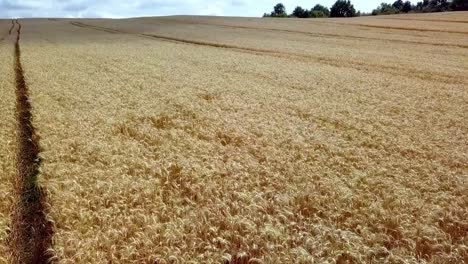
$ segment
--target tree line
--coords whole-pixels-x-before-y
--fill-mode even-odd
[[[360,12],[355,10],[354,6],[351,4],[350,0],[337,0],[333,6],[330,9],[322,5],[318,4],[309,10],[303,8],[299,6],[296,7],[291,14],[286,13],[286,8],[283,3],[279,3],[273,7],[273,11],[270,13],[266,13],[262,16],[267,17],[285,17],[308,18],[336,17],[350,17],[359,16]]]
[[[468,0],[454,0],[450,2],[447,0],[426,0],[419,2],[415,5],[409,1],[397,0],[393,4],[385,3],[381,3],[380,6],[373,10],[371,14],[374,15],[383,15],[403,13],[411,13],[409,12],[418,13],[438,12],[451,11],[464,11],[468,10]]]
[[[273,7],[273,11],[270,13],[265,13],[263,17],[285,17],[308,18],[339,17],[352,17],[364,15],[382,15],[415,12],[413,13],[426,12],[462,11],[468,10],[468,0],[453,0],[450,2],[447,0],[424,0],[414,5],[409,1],[397,0],[392,4],[386,3],[382,3],[370,13],[362,13],[356,10],[350,0],[337,0],[330,9],[322,5],[318,4],[309,10],[298,6],[289,14],[287,13],[285,5],[281,3],[279,3]]]

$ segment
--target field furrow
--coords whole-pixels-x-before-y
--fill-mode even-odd
[[[192,20],[184,18],[185,24],[173,23],[173,19],[168,20],[166,18],[156,21],[145,21],[136,28],[134,20],[110,21],[90,21],[85,23],[136,34],[144,34],[203,43],[208,43],[220,46],[224,45],[252,49],[258,49],[272,51],[291,57],[296,60],[301,59],[312,62],[318,60],[322,63],[331,63],[337,66],[360,68],[373,71],[382,71],[401,76],[402,75],[410,76],[414,78],[435,80],[440,76],[441,82],[464,81],[463,73],[468,67],[467,60],[468,50],[463,48],[456,48],[418,45],[418,49],[414,49],[407,44],[389,42],[384,44],[372,42],[367,43],[356,39],[320,38],[283,32],[282,33],[265,30],[232,29],[206,25],[190,24]],[[335,32],[336,25],[332,28],[329,24],[316,27],[318,32]],[[224,24],[244,25],[233,18],[233,21],[227,20]],[[434,40],[433,35],[429,34],[423,38],[418,39],[418,41]],[[264,20],[258,27],[271,26],[269,20]],[[401,39],[412,38],[407,35],[390,34]],[[466,45],[466,38],[461,37],[457,44]],[[457,39],[449,36],[440,36],[441,39],[448,40]],[[205,18],[200,20],[212,23],[218,20]],[[356,31],[351,27],[345,32]],[[252,24],[249,19],[247,24]],[[429,52],[432,56],[426,56]]]
[[[13,31],[15,27],[15,23],[14,20],[11,20],[11,24],[10,28],[8,32],[9,36],[10,35],[15,31]]]
[[[12,28],[13,26],[14,28],[14,23],[12,23],[12,25],[9,30],[7,30],[9,25],[9,20],[0,20],[0,42],[4,40],[11,34]]]
[[[380,38],[365,36],[361,36],[341,34],[331,33],[321,33],[306,31],[301,31],[289,29],[283,29],[263,27],[233,25],[206,22],[200,21],[192,21],[188,22],[183,20],[174,19],[171,21],[187,24],[192,24],[215,26],[231,28],[237,29],[260,30],[266,30],[276,32],[303,34],[308,36],[319,37],[338,38],[351,39],[355,39],[365,41],[376,41],[385,43],[386,42],[391,42],[408,44],[412,45],[416,44],[438,46],[468,48],[468,45],[464,44],[459,44],[439,43],[419,41],[415,41],[400,39],[388,39]]]
[[[438,19],[428,19],[420,18],[416,18],[398,17],[394,16],[392,17],[383,17],[378,19],[382,19],[396,20],[415,21],[425,21],[434,22],[453,23],[468,23],[468,20],[456,20]]]
[[[282,22],[274,19],[256,19],[242,20],[233,18],[228,20],[209,17],[193,18],[191,17],[177,16],[173,17],[161,18],[161,20],[146,20],[139,22],[142,29],[148,30],[153,26],[158,26],[161,30],[166,27],[174,24],[199,25],[221,25],[233,27],[243,27],[254,28],[258,32],[262,30],[270,30],[287,32],[289,31],[301,34],[306,32],[312,35],[321,34],[327,35],[331,37],[334,35],[353,39],[362,38],[368,38],[373,40],[380,39],[379,42],[387,41],[387,45],[393,42],[400,43],[407,41],[411,41],[438,44],[444,43],[445,44],[466,45],[464,40],[466,36],[447,33],[438,33],[429,31],[416,34],[412,33],[414,32],[389,30],[374,28],[359,28],[353,25],[356,23],[365,22],[371,18],[363,18],[356,20],[348,20],[348,24],[340,23],[343,21],[330,19],[296,20],[292,23],[279,23]],[[434,22],[429,24],[429,26],[434,25],[438,29],[450,28],[451,24],[446,24]],[[113,23],[113,25],[123,27],[131,25],[134,20],[130,20],[125,23]],[[372,23],[381,22],[381,18],[376,19],[371,19]],[[407,24],[403,21],[400,23],[396,23],[395,26],[403,26]],[[464,30],[464,24],[456,25],[460,30]],[[419,23],[418,26],[428,26],[427,24]],[[100,21],[101,25],[107,21]],[[192,29],[197,29],[192,26]]]
[[[355,23],[357,24],[351,24],[353,25],[361,27],[375,28],[379,29],[400,30],[418,32],[432,32],[441,33],[460,34],[468,34],[468,31],[456,31],[452,30],[436,29],[429,29],[421,28],[407,27],[389,26],[381,25],[361,24]],[[348,25],[350,24],[344,23],[337,23],[336,24],[344,25]]]
[[[17,33],[14,52],[15,58],[14,63],[14,67],[16,86],[16,108],[17,126],[16,141],[17,139],[16,168],[17,174],[14,181],[15,200],[11,208],[12,214],[10,240],[10,247],[12,258],[14,263],[47,263],[52,256],[48,250],[51,246],[52,238],[52,225],[46,218],[46,209],[45,192],[38,184],[38,178],[41,161],[39,155],[40,150],[39,139],[36,133],[32,120],[32,109],[27,86],[21,62],[21,52],[20,45],[22,25],[16,20],[17,28]]]
[[[187,39],[160,35],[148,34],[135,34],[115,29],[80,23],[71,22],[73,25],[110,33],[125,34],[130,34],[178,43],[205,46],[217,48],[230,49],[236,51],[258,54],[262,54],[270,56],[279,57],[293,60],[308,61],[313,61],[338,67],[352,68],[365,71],[378,71],[401,76],[408,76],[408,72],[412,72],[411,77],[426,80],[448,83],[463,84],[468,82],[464,76],[459,76],[442,73],[423,71],[417,69],[403,68],[396,66],[371,64],[363,61],[353,60],[353,61],[321,56],[295,53],[250,47],[246,47],[229,44]]]

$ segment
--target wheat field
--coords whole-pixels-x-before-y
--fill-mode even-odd
[[[13,46],[7,44],[11,37],[8,33],[11,24],[10,21],[0,21],[0,48],[0,144],[0,235],[0,263],[7,263],[9,249],[7,244],[7,240],[10,228],[10,212],[13,201],[13,181],[15,177],[15,155],[16,151],[14,142],[16,137],[15,114],[15,90],[13,70]]]
[[[10,21],[0,21],[1,42],[0,167],[0,262],[20,260],[9,252],[23,253],[8,237],[16,232],[12,213],[15,209],[15,179],[18,168],[15,109],[14,34],[20,34],[21,62],[31,105],[32,121],[40,148],[38,185],[46,192],[44,215],[54,224],[53,241],[46,252],[50,262],[63,263],[468,263],[468,12],[332,19],[272,19],[183,16],[113,20],[97,19],[22,19],[9,35]]]

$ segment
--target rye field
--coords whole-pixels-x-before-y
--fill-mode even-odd
[[[36,19],[0,20],[0,263],[425,263],[468,263],[468,12],[439,13],[334,19],[275,19],[183,16],[113,20],[107,19]]]

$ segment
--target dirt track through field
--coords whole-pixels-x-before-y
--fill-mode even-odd
[[[10,243],[14,263],[50,263],[53,256],[49,249],[52,243],[53,227],[52,223],[46,219],[46,196],[45,191],[37,184],[38,176],[41,163],[39,155],[40,149],[39,140],[32,122],[31,103],[29,99],[29,93],[21,63],[21,52],[20,47],[21,29],[21,25],[17,20],[17,36],[15,44],[15,67],[16,89],[17,101],[16,105],[18,134],[17,139],[18,150],[17,157],[17,177],[15,180],[15,191],[16,195],[12,215],[12,231],[10,237]]]
[[[128,32],[79,22],[69,22],[74,26],[96,30],[114,34],[128,34],[146,38],[150,38],[177,43],[178,43],[227,49],[235,51],[260,55],[266,55],[274,57],[289,59],[306,62],[312,60],[324,64],[336,67],[343,67],[366,71],[375,71],[408,77],[407,72],[411,70],[412,74],[411,77],[423,80],[437,81],[447,83],[461,84],[467,82],[463,79],[460,79],[449,74],[437,74],[416,69],[403,69],[400,67],[385,65],[375,65],[360,61],[348,60],[350,61],[338,60],[333,58],[313,55],[309,54],[299,54],[288,52],[273,50],[253,48],[227,44],[185,39],[174,37],[152,34]]]

